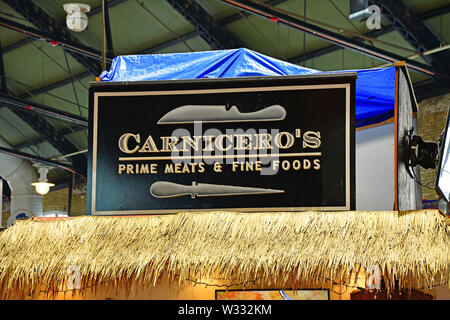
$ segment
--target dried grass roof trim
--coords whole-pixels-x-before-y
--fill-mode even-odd
[[[86,287],[98,283],[126,283],[128,287],[137,285],[154,286],[164,272],[181,286],[187,285],[189,279],[212,278],[220,277],[235,283],[242,283],[257,278],[261,284],[288,285],[298,282],[323,282],[327,279],[347,279],[358,270],[364,271],[374,265],[379,265],[388,287],[393,288],[393,279],[398,280],[401,288],[427,288],[450,280],[450,226],[449,219],[436,210],[400,212],[350,212],[248,213],[217,212],[209,213],[181,213],[176,215],[135,217],[103,217],[85,216],[61,220],[43,221],[20,221],[0,234],[0,296],[6,297],[18,292],[35,294],[43,288],[51,293],[62,289],[69,266],[78,266],[81,273],[81,286]]]

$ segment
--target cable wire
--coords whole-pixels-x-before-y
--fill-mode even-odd
[[[267,44],[269,44],[274,50],[276,54],[278,52],[281,58],[286,61],[289,60],[278,50],[277,46],[272,43],[272,41],[267,38],[254,24],[250,21],[246,15],[244,15],[240,10],[239,13],[249,25],[256,30],[265,40]]]
[[[398,45],[374,38],[358,33],[353,32],[333,25],[316,20],[317,19],[308,18],[305,16],[300,15],[294,12],[285,10],[271,5],[266,3],[259,3],[262,5],[272,10],[304,20],[316,25],[324,27],[335,30],[340,34],[344,33],[375,43],[383,44],[403,50],[414,53],[418,53],[416,50],[404,47]]]
[[[27,87],[31,89],[32,90],[38,90],[38,88],[34,87],[33,86],[23,82],[15,79],[8,76],[6,76],[7,79],[16,83],[22,86],[22,88],[29,97],[36,97],[36,95],[34,94],[29,90],[23,87]],[[78,105],[74,102],[62,97],[48,92],[45,92],[41,94],[45,94],[60,100],[74,105],[76,106]],[[80,105],[81,108],[88,110],[88,107],[84,106],[85,105]]]

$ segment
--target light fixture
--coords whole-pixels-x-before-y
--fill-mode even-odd
[[[438,144],[434,142],[425,142],[420,136],[412,135],[412,130],[410,130],[409,141],[409,156],[408,158],[410,166],[414,167],[418,165],[426,169],[435,169],[438,161],[438,156],[439,152],[438,148]]]
[[[86,13],[90,11],[90,6],[86,4],[78,3],[68,3],[63,5],[64,10],[67,12],[66,23],[68,28],[73,31],[80,32],[86,29],[88,25],[88,18]]]
[[[54,184],[50,183],[47,182],[47,174],[49,169],[46,167],[40,167],[38,170],[40,174],[40,177],[38,182],[31,183],[31,185],[35,187],[36,188],[36,192],[42,195],[48,194],[50,187],[56,186]]]
[[[369,9],[368,11],[368,9],[369,5],[368,0],[350,0],[350,4],[349,19],[357,19],[362,21],[372,14]]]

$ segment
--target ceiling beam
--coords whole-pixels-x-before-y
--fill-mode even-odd
[[[5,0],[3,1],[19,13],[46,34],[54,35],[54,38],[64,41],[64,43],[77,43],[74,37],[70,34],[65,25],[58,24],[53,18],[40,8],[35,5],[31,0]],[[11,109],[16,115],[47,140],[59,152],[63,154],[67,154],[79,151],[75,145],[64,136],[60,134],[56,128],[49,122],[45,119],[32,113],[25,113],[16,109]],[[68,51],[72,56],[89,71],[97,75],[102,71],[100,65],[97,61],[80,54],[73,51]],[[72,158],[74,166],[78,171],[86,172],[87,168],[87,159],[85,155],[79,154]]]
[[[37,115],[49,117],[62,121],[86,127],[88,126],[88,120],[81,116],[67,112],[62,111],[58,109],[50,107],[40,104],[15,97],[8,95],[5,93],[0,93],[0,102],[1,102],[11,107],[21,111],[27,113],[31,112]]]
[[[8,29],[14,31],[21,33],[30,38],[45,41],[49,43],[53,46],[59,46],[63,48],[81,55],[87,57],[98,60],[101,60],[101,53],[96,50],[78,43],[68,41],[57,37],[57,35],[53,34],[34,28],[27,26],[5,18],[0,17],[0,26]],[[32,40],[25,38],[9,46],[4,48],[4,53],[8,53],[10,51],[18,48],[29,43]]]
[[[221,20],[220,19],[220,24],[223,26],[228,24],[239,20],[243,18],[243,16],[246,17],[251,16],[251,13],[250,13],[246,11],[241,11],[240,13],[232,15],[228,17]],[[288,1],[289,0],[270,0],[272,1],[268,1],[265,3],[272,6],[276,6]]]
[[[29,43],[30,42],[26,39],[22,39],[4,48],[4,53],[6,53],[18,48],[19,48]],[[86,13],[88,17],[90,17],[96,14],[101,13],[102,9],[102,6],[97,6],[87,13]],[[107,2],[108,4],[108,8],[110,9],[118,5],[127,1],[128,0],[114,0]],[[97,55],[98,55],[98,59],[101,59],[101,53],[97,52],[97,51],[90,48],[88,49],[91,50]],[[73,44],[72,43],[73,47],[81,46],[78,44]],[[108,60],[113,57],[112,55],[108,55]],[[34,30],[37,32],[33,32],[37,34],[42,31],[40,31]],[[43,38],[38,38],[41,39]]]
[[[446,94],[450,92],[450,87],[446,86],[439,82],[435,81],[431,79],[427,79],[429,80],[424,80],[413,84],[414,90],[415,95],[418,102],[419,102],[423,100]]]
[[[418,15],[420,19],[425,20],[431,19],[432,18],[450,13],[450,4],[445,6],[436,8],[423,13],[419,13]]]
[[[44,158],[26,153],[17,150],[4,147],[0,146],[0,153],[3,153],[8,155],[13,156],[32,161],[41,163],[55,167],[57,167],[73,173],[84,174],[81,172],[77,171],[77,169],[58,161],[56,161],[49,159]]]
[[[139,54],[151,54],[188,40],[200,35],[200,31],[194,30],[179,37],[151,47],[139,52]],[[289,59],[289,62],[299,64],[310,59],[319,57],[323,55],[338,51],[342,49],[339,45],[332,45],[317,50],[308,52],[304,55],[303,54]],[[38,95],[71,83],[73,78],[68,78],[32,91],[31,90],[31,95]],[[450,5],[449,5],[419,14],[419,17],[424,20],[434,18],[443,14],[450,12]],[[375,30],[363,35],[373,38],[375,38],[389,33],[395,31],[395,25],[390,25],[379,30]],[[219,21],[220,25],[223,26],[243,18],[241,14],[235,14]],[[90,75],[90,72],[84,72],[74,76],[74,80],[80,80]],[[266,3],[273,5],[277,5],[287,1],[288,0],[273,0]],[[352,38],[356,41],[364,42],[363,38]],[[249,16],[249,12],[243,12],[243,16]]]
[[[20,144],[16,145],[12,146],[18,150],[23,150],[30,147],[35,146],[46,141],[45,137],[40,136],[39,137],[32,139],[26,141]],[[83,130],[86,130],[86,128],[81,126],[75,126],[71,127],[68,127],[59,131],[59,135],[60,134],[64,136],[68,134],[79,132]]]
[[[1,39],[0,41],[0,92],[7,94],[8,90],[7,88],[6,77],[6,72],[4,66],[3,56],[3,52],[1,43]]]
[[[151,54],[186,41],[202,34],[199,30],[194,30],[183,35],[179,37],[156,45],[138,52],[138,54]],[[32,91],[25,96],[32,96],[42,94],[52,90],[71,83],[73,78],[68,78],[61,81],[56,82],[52,84],[42,87]],[[235,14],[218,22],[223,27],[227,24],[238,20],[242,18],[242,14]],[[81,80],[91,74],[88,72],[83,72],[73,77],[75,81]],[[273,5],[277,5],[287,1],[288,0],[272,0],[267,2]],[[243,12],[244,17],[250,14]],[[102,10],[99,8],[99,12]]]
[[[321,56],[330,53],[338,51],[342,49],[340,46],[333,45],[306,53],[305,56],[301,55],[289,59],[289,62],[294,63],[301,63],[307,60]],[[435,9],[419,14],[419,18],[423,20],[434,18],[446,13],[450,12],[450,5]],[[394,31],[396,31],[396,25],[392,24],[388,26],[378,30],[371,31],[363,35],[372,38],[376,38]],[[355,37],[354,40],[363,42],[365,40],[361,38]]]
[[[23,46],[29,43],[29,41],[27,38],[23,38],[25,39],[20,40],[9,45],[7,47],[3,48],[5,54],[6,53],[7,53]],[[8,28],[12,30],[14,29],[10,28]],[[3,20],[4,21],[8,19]],[[2,26],[4,26],[3,24]]]
[[[219,22],[194,0],[165,0],[177,11],[199,31],[202,38],[214,49],[229,49],[241,47],[240,42],[234,38],[234,36],[224,29]]]
[[[68,152],[68,150],[74,150],[71,152],[76,152],[78,148],[57,131],[50,123],[40,116],[39,116],[30,112],[25,113],[17,109],[21,103],[23,110],[30,110],[27,107],[33,108],[34,107],[19,99],[16,99],[8,96],[8,89],[6,83],[5,71],[3,67],[3,60],[0,50],[0,71],[2,78],[2,93],[0,96],[0,101],[9,106],[10,110],[30,126],[50,143],[56,149],[63,154]],[[79,170],[85,172],[87,167],[87,163],[85,155],[73,159],[78,171]],[[60,111],[50,109],[44,106],[34,104],[35,111],[47,112],[50,115],[58,114],[62,117],[63,116]]]
[[[56,89],[65,85],[66,85],[70,84],[75,81],[79,81],[89,76],[92,76],[92,72],[86,71],[65,79],[39,88],[26,93],[22,96],[20,97],[24,98],[33,96],[48,92],[49,91]]]
[[[440,39],[429,29],[420,17],[413,12],[403,0],[398,0],[394,1],[390,0],[371,0],[371,2],[381,7],[381,11],[383,15],[388,17],[396,27],[397,30],[402,34],[403,38],[409,42],[418,52],[423,52],[440,47],[442,43]],[[444,79],[438,77],[438,79],[450,83],[450,68],[449,64],[450,58],[450,53],[447,49],[446,50],[422,57],[432,65],[435,70],[439,70],[440,75],[444,77]]]
[[[112,35],[110,20],[109,11],[109,5],[107,1],[106,0],[102,0],[104,3],[104,11],[105,27],[105,31],[107,43],[107,50],[106,50],[109,56],[114,56],[113,40]]]
[[[59,23],[52,17],[39,7],[34,4],[32,0],[2,0],[6,3],[38,28],[47,34],[52,36],[59,43],[74,44],[78,47],[81,47],[76,40],[68,30],[66,26]],[[68,52],[84,67],[93,74],[98,75],[102,72],[101,64],[97,61],[89,58],[84,55],[71,50]]]
[[[77,147],[63,135],[50,123],[45,119],[41,117],[31,113],[24,113],[16,109],[11,109],[15,114],[37,132],[51,144],[56,150],[62,154],[66,154],[76,152],[80,150]],[[72,158],[75,168],[80,171],[86,172],[87,166],[87,161],[86,156],[80,154]]]
[[[273,20],[288,26],[345,48],[382,60],[389,62],[401,61],[405,61],[408,67],[423,73],[434,76],[436,71],[428,66],[373,46],[365,44],[342,35],[328,30],[300,19],[266,4],[249,0],[219,0],[241,10],[245,10],[258,16]]]
[[[72,81],[76,81],[81,80],[87,77],[92,74],[89,72],[83,72],[76,75],[71,78],[67,78],[65,79],[48,85],[31,91],[24,96],[33,96],[45,93],[47,92],[72,83]],[[158,51],[163,50],[171,46],[175,45],[193,38],[201,34],[195,30],[177,38],[165,42],[151,47],[138,52],[138,54],[147,54],[154,53]]]
[[[83,72],[76,75],[70,78],[67,78],[31,91],[28,93],[24,94],[24,97],[39,95],[66,85],[70,84],[74,81],[78,81],[83,79],[91,75],[91,73],[87,71],[88,72]],[[141,51],[137,54],[147,54],[154,53],[158,51],[163,50],[171,46],[175,45],[193,38],[201,34],[197,31],[192,31],[178,38],[170,40]]]
[[[289,62],[298,64],[311,59],[315,58],[334,52],[344,49],[336,44],[329,46],[302,54],[289,59]],[[386,34],[395,30],[394,26],[388,26],[382,29],[378,30],[371,31],[363,35],[366,37],[376,38],[382,35]],[[358,37],[354,37],[353,40],[361,43],[365,41],[365,39]]]
[[[153,46],[151,47],[138,52],[138,54],[148,54],[157,52],[166,49],[170,47],[186,41],[201,35],[200,31],[194,30],[178,37]]]
[[[195,31],[187,33],[179,38],[174,39],[168,42],[173,41],[173,44],[168,45],[168,46],[177,44],[181,42],[186,41],[196,36],[200,35],[199,31],[195,30]],[[249,16],[250,14],[246,12],[241,13],[243,14],[235,14],[222,20],[219,22],[222,27],[230,23],[238,20],[242,18],[242,15]],[[28,44],[28,42],[25,38],[21,40],[16,42],[4,48],[4,53],[9,52],[22,46]],[[110,9],[118,5],[127,1],[128,0],[114,0],[109,2],[108,3],[108,8]],[[88,17],[101,13],[101,6],[97,6],[87,13]],[[273,6],[281,4],[289,0],[272,0],[267,2],[269,4],[273,5]]]
[[[114,0],[110,1],[107,1],[107,5],[109,9],[113,8],[114,7],[127,1],[128,0]],[[96,7],[91,9],[87,14],[88,17],[90,17],[96,14],[98,14],[102,12],[102,6],[100,5]]]

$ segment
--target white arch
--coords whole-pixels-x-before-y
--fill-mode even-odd
[[[14,216],[21,212],[31,213],[34,216],[42,216],[42,196],[38,195],[30,183],[37,181],[38,177],[36,171],[29,160],[25,160],[18,157],[11,156],[0,152],[0,176],[8,182],[11,190],[11,216]],[[0,146],[11,148],[9,144],[0,137]]]

